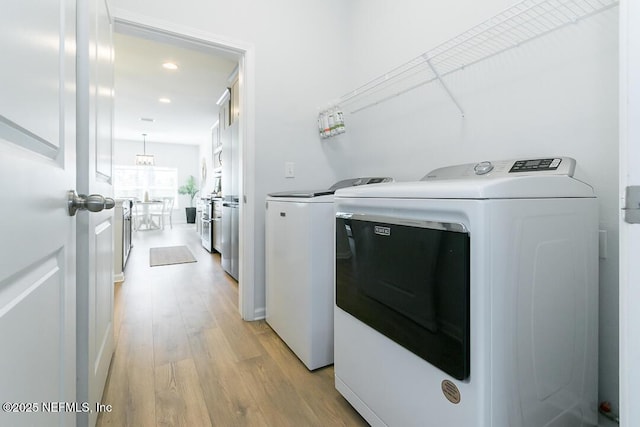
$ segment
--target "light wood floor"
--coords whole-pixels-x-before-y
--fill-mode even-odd
[[[331,366],[310,373],[264,321],[243,322],[237,310],[238,286],[221,268],[219,254],[211,255],[202,248],[193,225],[180,225],[170,230],[135,233],[132,252],[125,270],[125,282],[116,286],[115,336],[116,348],[102,402],[113,407],[112,412],[99,414],[97,426],[367,426],[365,422],[334,388],[334,372]],[[199,262],[169,266],[149,267],[149,247],[181,245],[188,245]]]

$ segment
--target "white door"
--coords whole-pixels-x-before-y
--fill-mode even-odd
[[[107,0],[78,0],[78,172],[77,188],[79,193],[112,196],[112,136],[113,68],[112,25]],[[79,216],[77,227],[78,238],[77,257],[78,375],[78,402],[88,402],[93,409],[101,399],[114,347],[113,310],[113,209]],[[99,413],[95,410],[88,413],[78,413],[78,424],[93,426]]]
[[[622,426],[631,427],[640,425],[640,342],[640,311],[638,307],[640,298],[640,224],[628,224],[622,219],[620,223],[620,353],[620,420]],[[626,186],[640,185],[640,2],[633,0],[622,0],[621,4],[620,23],[620,90],[620,194],[623,199]]]
[[[76,413],[49,406],[50,412],[46,412],[45,402],[75,402],[76,384],[75,356],[76,348],[75,292],[76,218],[69,216],[67,208],[67,191],[75,188],[76,175],[75,136],[75,0],[23,0],[3,2],[0,17],[0,50],[3,58],[0,70],[0,185],[2,196],[0,206],[0,396],[0,426],[35,426],[74,425]]]

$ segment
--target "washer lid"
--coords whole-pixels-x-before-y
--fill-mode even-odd
[[[514,160],[458,165],[434,170],[425,176],[421,181],[345,188],[336,192],[336,197],[377,198],[426,198],[449,199],[491,199],[538,198],[595,197],[593,187],[574,178],[575,160],[568,158],[546,158],[544,159]]]
[[[269,193],[268,196],[273,197],[300,198],[311,198],[326,195],[330,195],[334,193],[334,191],[325,189],[326,190],[297,190],[285,191],[281,192]]]
[[[304,198],[310,198],[334,194],[336,190],[342,188],[372,184],[392,182],[394,180],[389,177],[361,177],[359,178],[352,178],[339,181],[332,185],[329,189],[319,190],[295,190],[271,193],[268,194],[269,197]]]
[[[330,203],[334,203],[334,194],[328,194],[324,195],[309,197],[287,196],[267,196],[266,199],[267,202],[292,203],[301,204]]]

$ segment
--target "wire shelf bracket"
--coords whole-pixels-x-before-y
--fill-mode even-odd
[[[331,104],[342,107],[351,106],[349,110],[352,114],[367,109],[437,80],[464,117],[464,111],[446,84],[444,78],[458,71],[564,27],[617,6],[620,0],[524,0],[476,26],[456,36],[415,58],[372,80],[339,98]]]
[[[438,80],[445,91],[449,96],[460,112],[462,118],[464,118],[464,112],[462,108],[444,81],[441,76],[433,65],[431,61],[428,57],[425,57],[425,61],[435,76],[436,79]]]

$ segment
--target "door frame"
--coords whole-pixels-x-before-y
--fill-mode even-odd
[[[242,319],[249,321],[264,317],[262,308],[256,312],[255,296],[255,253],[254,249],[255,219],[255,97],[254,89],[255,79],[255,50],[252,44],[232,39],[189,27],[183,26],[115,8],[112,12],[115,25],[115,31],[124,26],[160,39],[171,39],[234,54],[239,55],[239,70],[240,108],[243,114],[239,124],[239,152],[241,157],[239,191],[241,198],[239,217],[239,295],[238,308]]]
[[[619,319],[620,327],[619,336],[620,364],[619,369],[620,391],[620,417],[621,425],[630,427],[640,425],[640,407],[636,404],[640,396],[640,336],[637,331],[640,320],[640,312],[636,306],[640,298],[640,267],[637,262],[640,252],[640,225],[627,224],[624,220],[624,211],[620,210],[620,240]],[[640,38],[640,4],[634,0],[620,0],[620,59],[619,82],[620,86],[619,107],[620,127],[619,144],[620,208],[624,207],[626,186],[640,185],[640,124],[637,119],[640,115]]]
[[[624,222],[624,211],[621,209],[620,222],[620,333],[620,366],[619,370],[620,386],[620,421],[622,426],[631,426],[640,425],[640,407],[634,405],[640,397],[640,337],[637,332],[640,321],[640,313],[634,305],[640,300],[640,267],[636,261],[640,253],[640,225],[632,225]],[[640,74],[640,4],[632,0],[620,0],[620,139],[619,143],[620,153],[620,199],[622,203],[620,207],[624,207],[625,197],[625,188],[629,185],[640,185],[640,171],[637,166],[640,162],[640,125],[636,119],[640,114]]]

